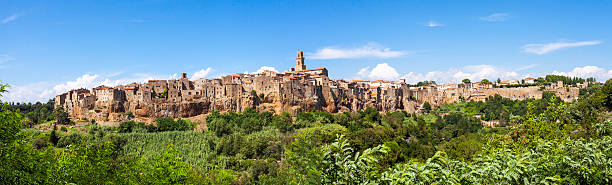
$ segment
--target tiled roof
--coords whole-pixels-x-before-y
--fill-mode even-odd
[[[316,68],[314,69],[307,69],[302,71],[310,71],[323,70],[327,68]]]

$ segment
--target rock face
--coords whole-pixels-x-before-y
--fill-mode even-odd
[[[181,79],[169,80],[152,80],[141,84],[135,83],[123,86],[112,87],[100,86],[91,90],[83,89],[72,90],[56,96],[56,107],[61,107],[68,111],[73,120],[120,121],[135,117],[147,119],[162,117],[184,118],[197,116],[216,110],[223,112],[230,111],[242,111],[251,107],[259,111],[269,111],[277,113],[287,111],[293,114],[302,111],[348,112],[362,110],[368,107],[374,107],[380,111],[386,112],[402,110],[409,112],[418,112],[424,102],[437,106],[462,100],[482,101],[490,95],[499,94],[504,97],[518,100],[530,98],[541,98],[543,91],[538,87],[510,88],[494,88],[477,84],[451,84],[411,87],[402,81],[370,81],[356,80],[350,81],[329,79],[327,69],[323,68],[313,69],[306,69],[303,57],[299,51],[295,67],[290,71],[280,73],[267,71],[257,74],[235,74],[215,79],[199,79],[191,82],[183,72]],[[566,101],[576,100],[579,92],[577,87],[561,86],[546,86],[545,91],[552,91]]]

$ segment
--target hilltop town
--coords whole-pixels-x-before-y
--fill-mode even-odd
[[[54,105],[68,112],[73,120],[120,121],[136,118],[152,118],[165,117],[184,118],[206,114],[214,110],[222,112],[233,111],[239,112],[251,107],[259,112],[268,111],[279,113],[286,111],[293,114],[302,111],[346,112],[363,110],[368,107],[373,107],[382,112],[397,111],[401,110],[411,113],[420,111],[426,101],[434,107],[463,100],[470,101],[484,101],[488,96],[497,94],[513,100],[521,100],[530,98],[541,99],[543,92],[552,92],[566,102],[577,100],[580,88],[588,87],[588,81],[571,86],[560,81],[543,85],[535,85],[534,78],[527,78],[520,80],[508,80],[492,82],[472,82],[441,84],[429,84],[418,86],[407,84],[404,79],[396,81],[372,80],[356,80],[330,79],[326,68],[307,69],[302,51],[298,51],[294,68],[284,72],[265,71],[257,74],[234,74],[213,79],[202,78],[192,81],[188,79],[186,73],[182,73],[181,78],[168,80],[150,80],[145,83],[135,83],[113,87],[101,86],[90,89],[76,89],[56,96]]]

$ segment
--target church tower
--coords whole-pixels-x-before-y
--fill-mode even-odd
[[[298,51],[297,54],[296,60],[295,71],[301,71],[306,70],[306,65],[305,67],[303,53],[302,51]]]

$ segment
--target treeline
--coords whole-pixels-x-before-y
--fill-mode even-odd
[[[413,85],[411,83],[410,85],[411,87],[415,87],[426,86],[433,84],[435,85],[437,83],[434,81],[426,81],[428,80],[424,81],[418,82],[417,83]]]
[[[535,80],[539,81],[550,82],[555,83],[559,81],[562,81],[564,84],[569,85],[575,85],[579,83],[590,82],[595,82],[596,80],[595,78],[591,77],[587,78],[586,80],[582,78],[578,77],[570,77],[559,75],[546,75],[544,79],[543,80],[540,78]]]
[[[75,123],[69,119],[69,115],[62,107],[55,108],[54,100],[50,100],[46,103],[37,102],[33,104],[31,103],[5,103],[4,105],[10,111],[22,113],[26,119],[27,124],[25,125],[28,127],[39,124],[47,123],[64,125],[71,124]]]
[[[553,84],[552,82],[536,82],[534,83],[528,83],[512,84],[504,85],[500,86],[494,85],[495,88],[512,88],[523,87],[540,86],[549,86]]]
[[[9,110],[16,112],[16,111],[20,112],[25,115],[25,116],[29,121],[31,125],[43,123],[54,120],[54,113],[53,115],[54,107],[54,100],[50,100],[45,103],[37,102],[33,104],[31,103],[8,103],[7,105]]]

